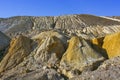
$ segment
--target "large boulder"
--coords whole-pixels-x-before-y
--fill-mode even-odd
[[[104,40],[103,45],[102,47],[106,50],[109,58],[111,58],[115,57],[120,56],[120,33],[117,33],[113,34],[105,36]]]
[[[68,75],[66,76],[71,77],[73,76],[69,75],[70,74],[66,72],[72,70],[77,70],[82,71],[90,69],[88,70],[94,70],[94,68],[96,68],[98,66],[99,62],[103,61],[104,60],[104,56],[103,58],[100,52],[102,49],[99,49],[99,51],[95,50],[97,46],[94,46],[91,42],[86,40],[82,38],[80,38],[76,36],[75,36],[71,38],[69,42],[69,45],[61,60],[60,65],[61,65],[60,69],[61,67],[63,74]]]
[[[31,45],[32,41],[32,40],[28,38],[23,36],[19,36],[18,38],[15,38],[11,40],[10,47],[4,58],[2,60],[0,64],[0,72],[2,72],[2,71],[10,69],[14,67],[18,64],[23,61],[25,57],[29,55],[32,49]]]

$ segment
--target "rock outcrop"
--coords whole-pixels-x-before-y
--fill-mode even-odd
[[[29,55],[32,49],[31,44],[32,42],[33,41],[28,38],[23,36],[19,36],[18,38],[15,38],[11,40],[10,47],[8,51],[5,56],[0,63],[0,72],[2,72],[2,71],[11,69],[17,65],[24,60],[25,57]]]
[[[4,19],[5,18],[0,18],[0,32],[0,46],[0,80],[64,80],[68,79],[75,80],[115,80],[120,79],[119,76],[120,76],[119,72],[120,64],[119,66],[120,58],[120,49],[120,33],[116,33],[116,32],[120,32],[120,20],[102,16],[100,17],[91,15],[87,15],[81,14],[83,15],[78,15],[58,16],[54,17],[52,16],[40,17],[24,16],[20,16],[8,18]],[[9,38],[2,33],[4,33],[7,35],[11,38],[11,43]],[[114,33],[116,34],[111,34]],[[107,35],[110,34],[112,35]],[[10,41],[10,46],[9,44]]]
[[[69,76],[70,75],[66,74],[66,71],[77,70],[82,71],[87,70],[91,69],[89,70],[94,70],[95,67],[97,67],[97,63],[98,64],[104,60],[104,58],[101,54],[100,51],[103,49],[99,49],[99,51],[96,50],[97,45],[96,47],[88,41],[84,39],[80,38],[76,36],[75,36],[70,39],[68,47],[62,58],[60,63],[63,73],[63,74],[68,75],[66,76],[71,77],[73,76]]]
[[[1,64],[0,70],[3,71],[3,70],[6,72],[1,73],[2,78],[5,79],[9,79],[7,78],[14,79],[33,79],[50,80],[58,80],[62,77],[61,76],[58,72],[54,71],[57,70],[59,65],[60,60],[62,56],[65,51],[65,49],[67,45],[67,38],[61,34],[55,31],[49,31],[47,32],[43,32],[39,34],[32,38],[34,43],[33,44],[29,38],[28,38],[24,40],[23,35],[22,38],[17,39],[18,42],[12,40],[11,44],[12,44],[13,47],[10,47],[9,51],[2,61]],[[19,53],[17,53],[25,50],[25,51],[27,50],[31,52]],[[18,43],[16,44],[21,46],[16,48],[16,45],[15,42]],[[32,48],[30,47],[34,47],[34,49],[32,52]],[[12,50],[17,50],[16,52]],[[22,55],[26,55],[27,56],[22,56]],[[55,69],[56,70],[51,70],[51,69]],[[20,43],[24,43],[23,45]],[[28,47],[26,46],[27,44],[28,46]],[[12,51],[14,52],[9,52]],[[34,76],[29,76],[32,75]],[[9,77],[12,76],[14,77]],[[14,44],[15,46],[13,46]],[[9,63],[8,61],[9,59]],[[17,60],[17,64],[16,62]],[[32,44],[34,45],[31,45]],[[25,75],[22,75],[23,74]],[[4,76],[5,75],[7,76]]]
[[[65,51],[67,44],[67,38],[63,35],[55,31],[45,31],[47,32],[43,32],[38,35],[37,35],[34,37],[32,38],[38,42],[38,46],[37,47],[34,51],[33,54],[34,52],[34,58],[39,61],[41,60],[43,62],[48,62],[51,58],[52,62],[51,60],[49,63],[57,61],[55,60],[60,60],[62,56]],[[53,60],[52,59],[53,57]]]
[[[69,80],[119,80],[120,78],[120,72],[119,74],[120,68],[120,57],[115,57],[117,58],[113,58],[109,60],[107,60],[100,65],[98,69],[94,71],[86,72],[80,75],[81,76],[76,76],[76,77]]]
[[[14,74],[12,75],[16,76],[15,74],[19,75],[24,74],[28,75],[27,74],[26,72],[32,72],[37,70],[35,69],[40,69],[45,68],[43,69],[51,68],[55,68],[58,66],[55,64],[58,64],[61,58],[61,57],[63,54],[65,50],[63,44],[60,40],[60,39],[54,36],[53,37],[49,37],[43,36],[45,37],[47,37],[40,40],[40,39],[37,40],[36,47],[35,46],[33,51],[31,51],[30,55],[25,58],[23,62],[19,62],[19,66],[18,64],[16,67],[9,71],[8,72],[12,72],[12,70]],[[35,77],[37,76],[33,76],[33,80]],[[6,75],[8,73],[6,72],[5,72]],[[45,75],[47,74],[45,71]],[[36,75],[38,74],[36,73],[35,73]],[[30,77],[29,75],[28,77]]]
[[[65,51],[64,46],[58,38],[54,37],[51,38],[50,37],[46,38],[46,39],[41,45],[36,48],[37,49],[35,53],[34,51],[34,58],[38,61],[43,61],[41,62],[46,63],[53,64],[53,66],[56,62],[60,60],[62,56]]]
[[[116,33],[114,34],[113,34],[105,36],[103,46],[102,46],[107,52],[109,58],[111,58],[115,57],[120,56],[120,33]]]

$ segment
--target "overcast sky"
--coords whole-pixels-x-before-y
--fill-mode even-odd
[[[19,16],[55,16],[71,14],[91,14],[101,16],[113,16],[111,15],[117,16],[119,15],[120,17],[120,0],[0,0],[0,17],[4,17]]]

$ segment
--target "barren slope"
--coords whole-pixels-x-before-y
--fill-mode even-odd
[[[87,15],[83,14],[81,15],[71,15],[63,16],[51,17],[53,16],[49,17],[50,16],[42,17],[38,17],[22,16],[12,17],[4,19],[1,18],[0,21],[0,31],[1,31],[12,37],[13,37],[19,34],[23,34],[30,37],[36,34],[37,34],[42,31],[50,29],[58,29],[56,30],[60,29],[64,32],[71,36],[71,34],[77,34],[79,36],[89,35],[90,38],[101,36],[103,36],[103,35],[112,33],[120,31],[120,22],[118,21],[113,20],[108,18],[98,17],[99,16]],[[82,35],[80,34],[83,33]]]

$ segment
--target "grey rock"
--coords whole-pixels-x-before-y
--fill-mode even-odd
[[[20,75],[17,74],[16,76],[15,70],[13,73],[6,75],[2,77],[1,76],[1,80],[65,80],[61,75],[54,70],[52,69],[45,69],[47,70],[40,69],[36,69],[36,70],[28,72],[23,74],[18,74]]]
[[[10,42],[10,38],[8,37],[0,31],[0,62],[1,60],[5,54],[5,51],[8,49],[6,49],[8,46]]]
[[[80,76],[76,76],[76,77],[69,80],[120,80],[120,57],[118,57],[111,59],[107,60],[99,66],[97,70],[89,72],[82,73]]]
[[[1,32],[0,33],[0,52],[2,50],[9,45],[10,39],[10,38],[6,36],[6,35]]]

